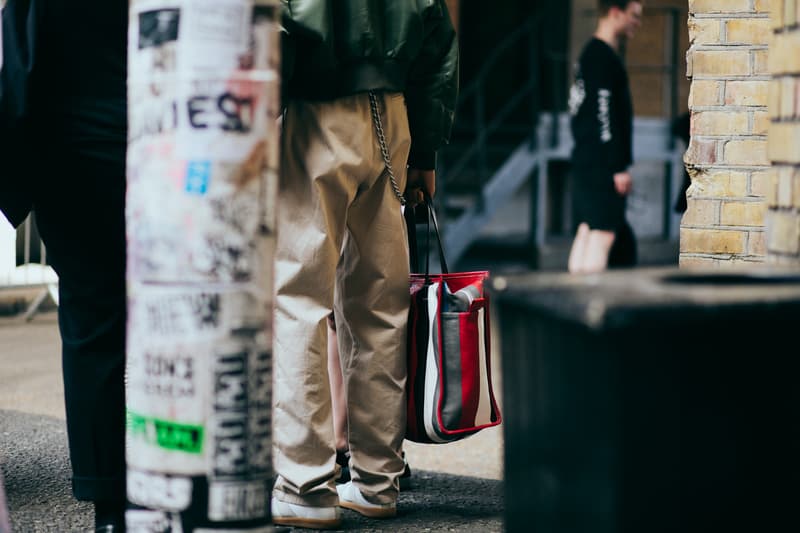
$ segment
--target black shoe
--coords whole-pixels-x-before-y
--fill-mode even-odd
[[[404,461],[405,468],[399,479],[400,490],[406,490],[410,489],[412,484],[411,475],[411,470],[409,465],[406,459],[405,452],[402,452],[402,457]]]
[[[95,509],[95,533],[122,533],[125,529],[125,503],[116,502],[96,501],[94,505]]]
[[[349,450],[337,450],[336,455],[336,462],[340,468],[340,472],[339,476],[335,480],[337,484],[349,482],[351,478],[349,468],[350,453]]]

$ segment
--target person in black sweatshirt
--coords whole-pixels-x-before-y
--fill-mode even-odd
[[[638,0],[598,0],[599,19],[596,32],[583,49],[576,69],[575,80],[570,92],[571,126],[575,144],[572,156],[573,188],[573,208],[578,225],[568,261],[568,270],[573,273],[602,271],[609,266],[633,266],[636,261],[635,237],[625,217],[626,197],[632,189],[632,178],[628,170],[632,163],[632,129],[633,113],[627,73],[618,52],[623,40],[631,38],[641,24],[642,2]]]
[[[126,247],[124,222],[126,135],[126,73],[128,0],[83,0],[75,3],[58,0],[8,0],[2,14],[3,62],[0,72],[0,209],[16,227],[33,208],[48,260],[59,276],[59,324],[61,337],[67,430],[72,470],[72,489],[76,499],[95,503],[95,530],[106,533],[124,530],[125,487],[125,406],[124,383],[126,310],[125,275]]]

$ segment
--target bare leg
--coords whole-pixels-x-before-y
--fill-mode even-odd
[[[610,251],[615,239],[615,233],[611,231],[601,230],[590,230],[585,253],[583,260],[582,271],[588,273],[598,272],[606,270]]]
[[[344,385],[338,346],[338,341],[336,332],[332,325],[332,320],[329,318],[328,325],[327,336],[328,372],[331,390],[335,446],[337,450],[348,450],[347,425],[347,408]]]
[[[577,273],[581,272],[587,247],[590,230],[586,223],[581,223],[578,227],[573,241],[568,260],[568,271],[571,273]]]

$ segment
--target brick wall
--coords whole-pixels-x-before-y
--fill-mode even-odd
[[[688,208],[682,220],[680,235],[680,266],[726,267],[764,261],[766,256],[765,221],[767,206],[766,195],[773,181],[769,169],[767,134],[770,127],[768,107],[770,79],[767,63],[772,32],[769,0],[689,0],[689,26],[690,46],[687,56],[687,74],[692,81],[688,105],[692,113],[691,142],[684,159],[693,181],[688,193]]]
[[[772,42],[769,69],[774,78],[771,84],[769,110],[771,119],[768,155],[773,163],[773,174],[767,196],[767,249],[769,262],[781,264],[800,264],[800,77],[800,27],[800,0],[772,0],[772,24],[775,34]]]

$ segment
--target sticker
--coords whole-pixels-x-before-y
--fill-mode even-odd
[[[197,394],[195,360],[192,355],[183,353],[171,354],[147,352],[143,356],[143,376],[129,375],[130,380],[142,379],[140,386],[145,393],[159,397],[176,398],[194,398]]]
[[[151,445],[167,450],[192,454],[201,454],[203,447],[204,427],[199,425],[187,424],[140,415],[129,410],[127,414],[127,420],[128,432],[131,438],[142,440]]]
[[[208,186],[211,174],[211,161],[191,161],[187,163],[186,180],[185,191],[192,194],[205,195],[208,190]]]
[[[156,473],[133,469],[127,469],[127,495],[130,501],[138,505],[158,509],[170,511],[184,511],[191,505],[192,489],[193,485],[190,478],[169,476]]]
[[[210,482],[209,488],[208,511],[209,518],[216,521],[249,520],[268,517],[270,497],[267,479],[262,480],[235,482]]]
[[[180,516],[160,511],[143,510],[126,510],[125,514],[126,528],[127,533],[183,533]]]
[[[166,43],[178,40],[180,21],[180,9],[174,8],[168,8],[141,12],[138,16],[138,49],[141,49],[160,46]]]
[[[217,529],[195,528],[193,533],[275,533],[276,530],[271,526],[255,526],[257,527],[242,529],[243,528],[231,529]]]
[[[213,475],[218,478],[237,477],[254,474],[264,474],[269,473],[271,464],[270,459],[270,429],[271,417],[268,410],[253,410],[251,413],[224,413],[215,414],[210,423],[213,436],[213,453],[212,457]]]

